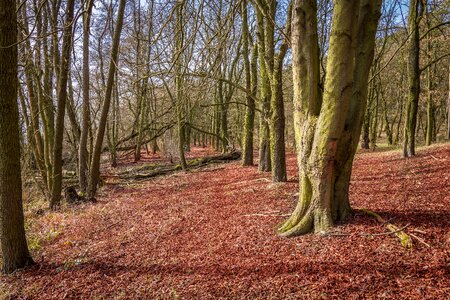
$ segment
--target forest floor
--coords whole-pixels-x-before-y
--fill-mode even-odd
[[[124,182],[110,175],[96,203],[65,207],[58,212],[45,212],[28,225],[31,240],[40,239],[32,249],[37,266],[6,276],[0,276],[0,298],[15,299],[331,299],[446,299],[450,293],[450,143],[420,149],[416,158],[402,159],[399,151],[359,153],[356,158],[351,185],[351,203],[354,208],[368,208],[400,227],[406,226],[405,232],[416,236],[413,249],[403,249],[398,239],[385,233],[386,228],[372,218],[359,213],[334,229],[340,236],[309,235],[288,239],[277,236],[275,229],[295,207],[298,184],[296,161],[292,153],[288,155],[289,182],[280,184],[270,184],[270,175],[258,172],[256,167],[241,167],[239,162],[215,165],[138,182]],[[212,154],[210,150],[194,148],[194,155]],[[145,164],[161,158],[144,156]],[[122,168],[129,168],[133,164],[122,160]]]

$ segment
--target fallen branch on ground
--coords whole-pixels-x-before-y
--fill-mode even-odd
[[[376,213],[367,209],[362,209],[358,210],[360,211],[372,217],[373,217],[390,231],[389,235],[390,234],[393,234],[399,238],[403,247],[409,249],[413,246],[411,237],[407,234],[400,228],[391,223],[388,222],[379,215]]]
[[[382,233],[364,233],[366,232],[360,233],[352,233],[334,232],[328,232],[323,235],[328,236],[350,236],[354,235],[371,237],[378,236],[382,236],[394,234],[402,231],[406,228],[410,226],[410,224],[408,224],[404,226],[393,232],[391,231],[386,232]]]
[[[169,165],[159,165],[153,166],[148,170],[143,170],[141,169],[136,172],[132,170],[119,175],[122,179],[133,180],[142,180],[154,177],[168,174],[176,172],[181,170],[181,165],[171,164]],[[236,160],[241,157],[241,152],[232,152],[225,154],[195,159],[188,161],[188,169],[196,168],[208,165],[214,163],[223,163]]]

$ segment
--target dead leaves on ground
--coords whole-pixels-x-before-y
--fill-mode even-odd
[[[429,247],[422,243],[415,243],[413,250],[403,249],[396,239],[388,235],[380,235],[386,230],[378,222],[365,215],[358,213],[345,224],[340,224],[334,229],[346,235],[322,237],[311,235],[285,240],[276,235],[275,228],[296,205],[297,179],[278,185],[270,185],[268,174],[259,173],[255,167],[241,167],[239,162],[190,173],[179,173],[142,182],[138,185],[122,185],[118,182],[105,188],[97,204],[81,208],[82,212],[61,214],[52,219],[64,224],[56,238],[51,240],[34,253],[40,265],[12,275],[0,277],[0,295],[28,299],[98,298],[113,299],[176,299],[357,299],[444,299],[449,294],[450,166],[450,145],[421,149],[416,158],[402,159],[399,152],[379,153],[362,153],[356,158],[351,187],[351,202],[354,207],[371,209],[400,227],[410,224],[405,230],[423,240]],[[289,176],[296,176],[296,159],[291,153],[288,157]],[[35,221],[46,227],[50,216]],[[272,215],[264,218],[257,214]],[[374,234],[363,236],[361,232]]]

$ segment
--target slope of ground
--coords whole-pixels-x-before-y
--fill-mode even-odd
[[[402,159],[399,152],[363,153],[357,155],[351,186],[351,201],[354,208],[369,208],[400,227],[408,225],[405,231],[416,236],[413,250],[402,249],[398,240],[384,233],[386,229],[368,216],[357,214],[346,223],[334,228],[340,235],[323,237],[310,235],[289,239],[279,238],[274,231],[294,206],[298,179],[295,158],[292,154],[288,156],[289,183],[270,184],[268,174],[259,173],[255,167],[242,168],[238,162],[214,166],[137,183],[110,183],[103,190],[97,204],[67,208],[57,213],[46,213],[33,224],[31,231],[50,238],[33,254],[38,263],[35,267],[0,278],[0,295],[14,299],[281,299],[445,299],[450,293],[450,256],[450,144],[437,147],[421,148],[415,158]]]

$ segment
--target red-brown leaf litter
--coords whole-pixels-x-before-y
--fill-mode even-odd
[[[214,165],[139,182],[124,182],[111,177],[98,198],[98,203],[69,207],[62,211],[43,214],[32,229],[48,231],[49,240],[33,253],[38,265],[1,278],[0,287],[9,298],[16,299],[448,299],[450,290],[450,144],[431,147],[420,148],[416,157],[403,159],[399,151],[359,153],[356,158],[351,185],[351,201],[353,208],[368,208],[415,237],[413,249],[404,249],[397,238],[386,233],[387,229],[373,218],[359,213],[333,229],[335,235],[321,236],[312,234],[288,239],[277,236],[276,228],[295,207],[298,182],[295,154],[288,154],[289,183],[270,184],[270,174],[257,172],[257,167],[241,167],[240,162]],[[212,154],[195,147],[192,154]],[[147,164],[152,157],[143,157]],[[121,161],[128,167],[134,164]],[[51,238],[52,230],[57,233]]]

